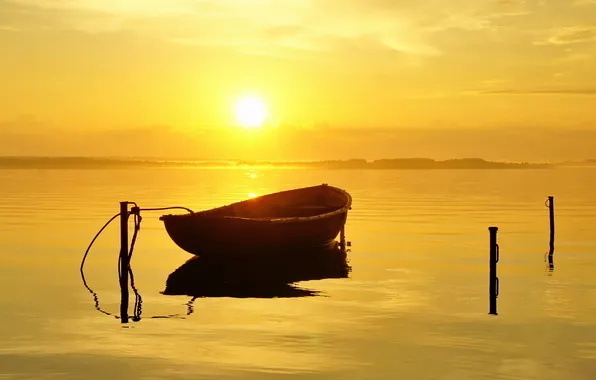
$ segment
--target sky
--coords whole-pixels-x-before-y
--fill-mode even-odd
[[[596,0],[197,0],[0,0],[0,155],[115,155],[216,158],[279,159],[386,158],[423,156],[441,158],[469,156],[508,160],[544,160],[593,158],[596,145]],[[262,128],[248,129],[238,125],[233,104],[249,94],[265,103],[268,117]]]

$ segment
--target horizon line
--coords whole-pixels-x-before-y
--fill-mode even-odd
[[[408,156],[394,157],[372,158],[357,157],[347,158],[309,159],[249,159],[236,157],[222,158],[196,157],[139,156],[111,156],[107,155],[103,156],[63,155],[0,155],[0,159],[64,159],[97,160],[121,160],[125,161],[136,160],[143,160],[177,162],[183,161],[190,162],[231,162],[295,162],[299,163],[336,162],[361,161],[372,162],[386,160],[431,160],[439,162],[453,160],[482,160],[488,162],[527,162],[544,163],[565,162],[572,161],[577,162],[593,160],[592,158],[588,158],[569,160],[548,161],[510,160],[493,160],[480,157],[463,157],[439,158],[424,156]]]

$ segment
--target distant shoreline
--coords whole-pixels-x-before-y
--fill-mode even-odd
[[[64,157],[15,157],[4,156],[0,158],[0,169],[98,169],[179,167],[184,168],[229,168],[252,167],[333,169],[378,169],[401,170],[435,170],[458,169],[549,169],[557,167],[566,167],[579,166],[583,167],[596,166],[596,159],[592,159],[580,161],[570,161],[555,163],[502,162],[490,161],[478,158],[471,158],[440,160],[436,160],[428,158],[406,158],[373,160],[369,161],[362,159],[315,161],[257,161],[235,160],[171,160],[123,158]]]

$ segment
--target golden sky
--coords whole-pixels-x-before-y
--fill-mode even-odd
[[[270,157],[285,158],[281,140],[317,144],[341,134],[343,147],[352,145],[359,156],[404,156],[431,153],[442,143],[431,139],[434,132],[427,132],[427,150],[393,151],[386,138],[403,139],[424,130],[458,131],[471,130],[481,142],[484,131],[529,130],[549,128],[557,131],[596,130],[596,0],[198,0],[0,0],[0,136],[0,154],[76,154],[80,152],[114,153],[107,142],[128,135],[150,137],[157,144],[174,135],[197,139],[231,156],[240,144],[260,153],[267,147]],[[234,103],[245,95],[257,95],[266,105],[274,131],[247,131],[235,126]],[[173,141],[161,149],[146,149],[147,154],[169,155],[180,152],[181,143]],[[105,148],[81,149],[80,143],[103,135]],[[42,135],[54,139],[51,149]],[[185,147],[184,155],[192,154],[192,147]],[[367,149],[358,144],[366,137]],[[455,149],[447,155],[465,154]],[[316,148],[308,157],[318,158]],[[523,149],[511,157],[523,156]]]

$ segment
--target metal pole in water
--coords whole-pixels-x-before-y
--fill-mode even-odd
[[[341,228],[340,233],[340,247],[342,251],[345,250],[346,246],[345,235],[345,226],[344,224]]]
[[[120,260],[120,277],[121,299],[120,311],[122,323],[128,323],[128,311],[129,299],[128,280],[129,274],[128,237],[128,220],[129,216],[128,211],[128,202],[120,202],[120,233],[121,237]]]
[[[554,252],[554,243],[555,233],[554,212],[554,197],[549,195],[548,200],[549,213],[550,225],[550,231],[549,252],[549,256],[551,259]]]
[[[497,299],[499,290],[499,286],[497,274],[497,263],[499,260],[499,248],[497,242],[497,235],[498,227],[489,227],[490,239],[490,250],[489,273],[489,314],[497,315]]]

